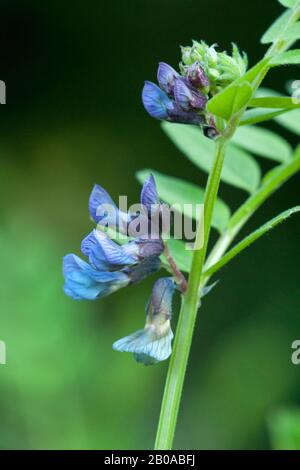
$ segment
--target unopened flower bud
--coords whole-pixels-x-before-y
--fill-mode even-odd
[[[180,74],[169,65],[163,62],[160,62],[159,65],[157,74],[157,78],[160,88],[168,94],[168,95],[173,96],[174,92],[174,87],[176,78],[179,78]]]
[[[207,100],[206,96],[199,92],[195,89],[188,85],[184,79],[177,79],[175,83],[174,92],[175,100],[177,105],[184,111],[188,111],[192,109],[197,110],[202,110],[206,107]]]
[[[197,88],[204,88],[209,86],[209,80],[205,72],[203,67],[201,66],[199,62],[195,62],[194,64],[187,68],[186,69],[186,76],[191,84],[192,85]]]

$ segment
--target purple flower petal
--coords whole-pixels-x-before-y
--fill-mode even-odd
[[[107,208],[111,206],[112,210],[119,211],[112,199],[106,191],[101,186],[96,184],[93,189],[90,196],[89,201],[89,209],[91,216],[96,223],[100,222],[107,214]]]
[[[173,109],[168,112],[168,121],[176,123],[189,124],[198,125],[203,124],[205,120],[204,120],[203,116],[200,115],[195,112],[191,111],[189,112],[183,111],[176,105],[174,105]]]
[[[94,235],[98,243],[101,248],[108,263],[112,265],[130,265],[135,264],[138,260],[139,249],[137,245],[133,242],[129,242],[128,244],[121,246],[116,243],[112,240],[105,234],[99,230],[94,230]]]
[[[207,98],[201,93],[191,87],[187,85],[186,80],[182,79],[177,79],[175,83],[174,92],[175,99],[176,103],[183,111],[198,110],[203,110],[205,107],[207,102]]]
[[[81,250],[84,255],[88,257],[90,262],[92,266],[99,270],[109,270],[110,266],[106,258],[103,250],[95,235],[93,230],[81,243]]]
[[[186,75],[188,79],[192,86],[199,88],[208,87],[210,84],[209,80],[203,68],[200,64],[199,62],[195,62],[194,64],[187,68],[186,69]]]
[[[176,78],[180,77],[179,73],[175,70],[169,65],[163,62],[160,62],[159,65],[157,74],[157,78],[160,88],[165,91],[168,95],[173,96],[174,94],[174,87]]]
[[[156,185],[155,180],[152,174],[151,173],[145,182],[142,188],[141,195],[141,204],[147,209],[148,213],[149,217],[150,216],[152,212],[153,206],[157,206],[159,204],[159,200]]]

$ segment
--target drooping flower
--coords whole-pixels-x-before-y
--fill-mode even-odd
[[[138,215],[120,211],[108,194],[101,186],[97,185],[93,188],[89,201],[90,213],[94,221],[98,222],[99,228],[94,230],[82,241],[81,248],[82,254],[88,257],[89,263],[87,263],[74,254],[65,255],[63,262],[63,272],[65,279],[64,289],[66,294],[75,299],[95,299],[108,295],[116,290],[130,284],[134,284],[160,269],[160,256],[165,248],[158,229],[154,234],[149,231],[149,223],[151,216],[152,203],[155,207],[160,207],[154,178],[150,175],[143,187],[141,194],[141,203],[145,210],[139,220]],[[130,232],[130,223],[136,220],[140,223],[145,219],[144,230],[140,235],[122,245],[118,244],[100,229],[101,225],[117,228],[124,233]]]
[[[175,289],[175,281],[171,278],[162,278],[155,282],[151,296],[146,308],[146,323],[144,329],[136,332],[128,336],[117,341],[113,345],[113,349],[123,352],[131,352],[136,360],[146,365],[150,365],[167,359],[170,355],[172,350],[171,345],[173,337],[173,333],[170,325],[170,321],[172,314],[172,300]]]
[[[63,272],[65,279],[64,291],[69,296],[76,300],[83,299],[91,300],[108,295],[122,287],[124,287],[129,284],[130,280],[129,276],[125,273],[117,271],[112,272],[106,271],[101,271],[94,268],[74,254],[67,254],[63,260]]]
[[[145,108],[151,117],[161,120],[166,120],[172,122],[187,124],[201,125],[205,123],[204,112],[207,101],[207,97],[198,89],[192,83],[187,76],[182,76],[174,69],[169,65],[160,61],[157,74],[159,86],[146,80],[142,93],[142,100]],[[202,76],[203,82],[206,83],[203,70]],[[198,70],[198,80],[200,72]],[[196,77],[195,72],[193,77]]]
[[[96,223],[103,226],[109,226],[117,230],[121,233],[127,233],[127,229],[128,225],[132,219],[131,215],[126,212],[120,211],[112,199],[102,186],[96,184],[93,189],[90,196],[89,201],[89,210],[91,217],[94,221]]]
[[[196,111],[187,112],[180,108],[175,101],[172,99],[154,83],[146,81],[142,93],[142,100],[145,108],[151,117],[161,120],[186,124],[199,124],[203,123],[203,117],[195,112]]]

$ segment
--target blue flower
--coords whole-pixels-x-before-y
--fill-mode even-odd
[[[202,88],[209,82],[204,72],[203,68],[199,65],[193,68],[189,68],[182,66],[183,71],[187,70],[186,75],[182,76],[168,64],[160,62],[158,67],[157,78],[159,86],[146,80],[142,93],[142,100],[145,108],[149,115],[157,119],[186,124],[193,124],[200,125],[205,123],[204,112],[208,98],[196,88],[196,84],[200,84]]]
[[[63,272],[65,279],[64,292],[74,299],[96,299],[107,295],[124,286],[137,283],[149,275],[159,270],[161,265],[159,258],[164,249],[164,244],[157,231],[154,235],[148,233],[149,227],[149,218],[152,213],[152,205],[159,208],[160,206],[154,178],[150,175],[143,187],[141,194],[141,201],[147,212],[142,217],[146,218],[145,233],[123,245],[118,244],[99,228],[92,231],[81,243],[81,252],[88,258],[89,264],[82,260],[74,254],[70,254],[64,257],[63,264]],[[93,189],[90,199],[89,206],[92,217],[101,226],[105,217],[107,226],[116,222],[105,213],[106,206],[110,206],[117,217],[118,225],[126,234],[129,230],[128,224],[134,220],[141,221],[136,214],[130,214],[120,211],[105,190],[97,184]]]
[[[169,112],[173,107],[173,103],[166,93],[160,89],[157,85],[151,82],[146,81],[142,93],[142,100],[145,108],[151,117],[162,120],[168,119]]]
[[[180,77],[179,73],[175,70],[169,65],[163,62],[160,62],[159,65],[157,75],[157,80],[161,89],[171,96],[174,96],[174,87],[176,79]]]
[[[170,320],[172,315],[172,300],[175,289],[175,281],[171,278],[161,278],[154,285],[152,293],[146,309],[146,321],[145,328],[117,341],[113,345],[113,349],[123,352],[129,352],[133,353],[136,360],[146,365],[150,365],[167,359],[171,354],[172,350],[171,346],[173,335],[170,324]]]
[[[141,203],[146,209],[150,215],[153,211],[153,209],[157,208],[160,202],[156,186],[155,180],[152,174],[150,174],[150,175],[145,182],[142,189],[141,194]]]
[[[204,121],[203,117],[193,111],[187,112],[180,108],[174,100],[173,100],[153,82],[146,81],[142,93],[142,100],[145,108],[149,115],[157,119],[186,124],[202,124]]]
[[[119,289],[129,284],[130,280],[129,276],[125,273],[116,271],[115,272],[101,271],[97,270],[81,259],[73,254],[67,254],[63,260],[63,272],[65,279],[64,291],[69,296],[76,300],[83,299],[93,300],[97,298],[106,296]]]
[[[96,223],[100,225],[113,227],[122,233],[127,233],[127,227],[132,219],[131,215],[125,212],[120,211],[112,199],[102,186],[96,184],[93,189],[90,196],[89,201],[89,210],[91,217]]]

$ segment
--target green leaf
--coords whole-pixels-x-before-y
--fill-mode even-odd
[[[295,41],[299,39],[300,39],[300,24],[298,21],[298,23],[291,25],[286,31],[283,36],[283,39],[289,41]]]
[[[207,106],[208,110],[213,114],[221,117],[228,120],[236,113],[246,106],[250,99],[252,95],[252,88],[250,84],[246,82],[232,87],[230,86],[225,90],[229,90],[225,93],[221,92],[210,100]]]
[[[296,65],[300,64],[300,49],[296,49],[294,50],[288,51],[273,57],[270,63],[271,66],[292,65]]]
[[[249,107],[271,108],[284,109],[291,109],[289,110],[300,108],[300,103],[296,103],[293,99],[294,98],[286,97],[262,97],[260,98],[256,98],[252,99],[249,103]]]
[[[270,88],[265,87],[261,87],[257,89],[255,96],[256,98],[273,97],[282,97],[282,94]]]
[[[196,204],[202,204],[204,200],[204,189],[193,184],[177,178],[165,175],[156,171],[145,169],[137,173],[138,180],[143,184],[151,172],[153,175],[156,182],[159,195],[162,200],[172,206],[173,205],[178,204],[182,206],[182,210],[177,210],[186,216],[192,218],[196,218]],[[221,199],[217,199],[214,210],[212,223],[213,227],[222,232],[226,227],[230,217],[230,209]]]
[[[294,13],[293,10],[285,10],[269,28],[264,34],[261,39],[261,42],[264,44],[272,43],[282,36],[286,31],[290,25],[290,22],[292,18]]]
[[[299,407],[294,409],[283,409],[279,410],[272,414],[268,421],[271,438],[272,446],[274,450],[300,450],[300,411]]]
[[[288,8],[293,8],[296,4],[298,0],[279,0],[280,3],[284,6]]]
[[[186,245],[183,241],[174,239],[169,239],[171,240],[167,240],[167,244],[171,253],[171,254],[180,270],[180,271],[185,272],[190,272],[192,263],[193,255],[193,251],[189,250],[186,249]]]
[[[269,59],[267,58],[261,61],[252,68],[242,77],[236,80],[222,91],[213,97],[207,104],[207,109],[213,114],[228,120],[235,114],[242,110],[248,103],[265,76],[268,70],[268,65]]]
[[[264,108],[252,108],[254,109],[247,110],[244,114],[242,118],[239,123],[240,126],[255,124],[269,120],[270,120],[284,113],[288,113],[288,110],[284,109],[274,109],[272,110]]]
[[[277,122],[284,127],[294,133],[300,136],[300,110],[294,110],[292,111],[282,115],[275,118],[276,122]]]
[[[215,149],[215,142],[203,136],[201,130],[195,127],[186,125],[168,123],[164,122],[162,127],[172,141],[194,164],[205,172],[209,173],[212,169]],[[228,145],[227,151],[224,163],[221,177],[222,181],[249,192],[253,192],[258,187],[260,180],[260,169],[256,161],[252,156],[233,145]]]
[[[288,210],[287,210],[269,221],[248,236],[235,246],[216,263],[212,266],[208,268],[208,270],[204,272],[204,277],[210,276],[227,264],[240,253],[251,245],[269,231],[271,230],[294,214],[300,211],[300,206],[297,206]]]
[[[261,183],[261,186],[263,186],[269,183],[269,181],[273,179],[277,175],[281,173],[284,167],[283,165],[277,165],[267,172],[264,176]]]
[[[292,147],[290,146],[288,142],[278,135],[268,130],[259,127],[249,126],[245,126],[238,129],[232,139],[233,143],[257,155],[281,162],[285,162],[290,159],[293,151]]]

